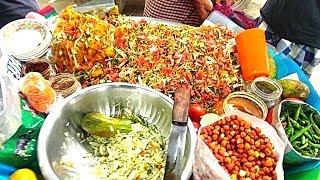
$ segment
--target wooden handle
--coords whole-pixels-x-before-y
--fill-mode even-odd
[[[186,125],[187,123],[188,115],[188,111],[190,99],[190,90],[181,88],[179,88],[175,90],[174,100],[173,113],[173,124],[182,125]]]

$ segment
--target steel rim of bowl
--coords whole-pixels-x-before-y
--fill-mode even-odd
[[[127,86],[131,87],[135,89],[139,89],[147,91],[159,96],[172,105],[173,105],[173,100],[167,96],[151,88],[137,84],[133,84],[118,82],[110,83],[101,84],[89,87],[76,92],[68,97],[64,100],[60,104],[57,108],[48,115],[44,122],[39,134],[37,149],[37,156],[39,164],[40,169],[42,174],[45,179],[49,177],[52,179],[59,179],[50,164],[51,164],[48,158],[47,154],[46,143],[48,134],[56,122],[52,119],[56,119],[56,115],[55,111],[59,111],[68,103],[73,99],[84,94],[88,93],[97,89],[110,87],[115,86],[121,87],[122,86]],[[192,172],[192,168],[194,159],[194,152],[197,140],[197,136],[193,125],[190,119],[188,121],[188,129],[190,133],[190,147],[189,158],[185,166],[181,179],[187,179],[191,176]]]

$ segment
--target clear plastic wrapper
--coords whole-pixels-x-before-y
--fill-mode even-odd
[[[44,113],[48,113],[50,108],[55,101],[56,97],[56,93],[55,91],[50,85],[49,81],[47,81],[40,73],[34,72],[30,72],[32,73],[29,73],[20,80],[19,89],[25,96],[30,106],[31,107],[37,111],[40,112]]]
[[[225,171],[209,148],[199,137],[202,127],[201,127],[198,133],[198,140],[195,151],[195,160],[193,168],[193,176],[195,180],[207,179],[216,180],[227,180],[231,179],[230,175]],[[220,120],[225,117],[228,117],[232,115],[236,115],[245,121],[250,122],[252,127],[258,127],[261,129],[261,133],[268,137],[274,147],[277,157],[277,162],[275,170],[276,172],[276,176],[277,180],[284,180],[284,173],[282,165],[284,153],[285,146],[284,144],[273,127],[268,124],[267,122],[242,112],[238,111],[233,111],[228,114],[221,117],[221,118],[213,120],[213,123]]]
[[[1,70],[0,77],[0,131],[0,145],[8,139],[13,135],[14,135],[17,130],[21,124],[21,118],[20,99],[18,93],[18,89],[14,82],[10,79],[5,68],[3,68],[11,65],[6,63],[8,63],[8,56],[5,54],[1,52],[1,47],[0,49],[0,55],[1,67],[0,72]]]

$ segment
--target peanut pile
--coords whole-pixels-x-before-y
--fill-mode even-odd
[[[250,179],[255,180],[267,180],[276,179],[276,174],[275,169],[277,161],[277,156],[272,144],[271,143],[269,138],[262,134],[260,128],[253,128],[250,123],[236,116],[230,116],[220,120],[201,129],[200,137],[207,145],[217,159],[219,163],[230,175],[231,179],[248,180]]]

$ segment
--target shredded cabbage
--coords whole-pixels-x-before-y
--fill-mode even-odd
[[[114,136],[108,138],[91,135],[84,139],[83,143],[88,145],[88,147],[92,149],[90,153],[83,153],[75,152],[73,153],[69,151],[68,155],[62,157],[60,161],[55,167],[61,171],[67,170],[69,175],[71,174],[71,179],[115,179],[119,180],[126,179],[133,179],[162,180],[164,176],[165,159],[166,151],[166,140],[156,128],[155,126],[149,124],[135,114],[127,113],[126,118],[132,121],[132,131],[128,133],[118,133]],[[73,155],[78,153],[77,157]],[[73,174],[69,172],[74,172]]]

